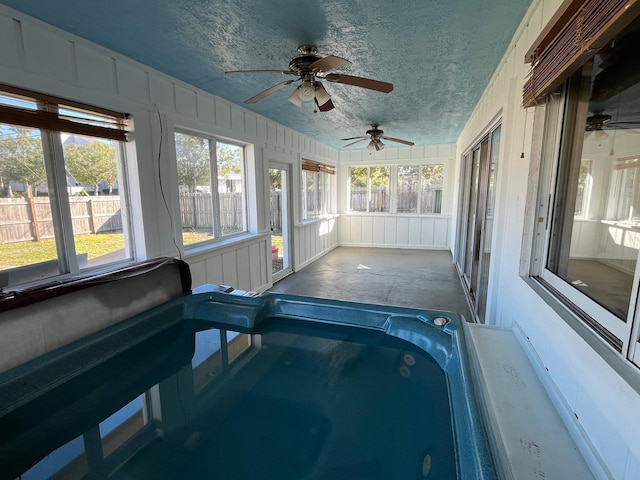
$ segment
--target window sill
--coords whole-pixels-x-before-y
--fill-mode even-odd
[[[190,259],[223,249],[234,249],[245,243],[254,243],[260,239],[269,236],[271,232],[259,233],[261,234],[247,233],[247,232],[225,237],[221,239],[217,239],[184,247],[183,259],[186,260]]]
[[[311,224],[317,223],[338,218],[341,215],[337,214],[329,214],[321,216],[302,220],[303,221],[299,223],[294,225],[296,227],[305,226]]]
[[[451,215],[444,214],[440,213],[402,213],[380,212],[361,212],[351,211],[346,213],[343,215],[352,216],[391,216],[395,217],[418,218],[451,218]]]
[[[640,222],[634,221],[624,221],[604,220],[600,220],[600,223],[607,225],[630,230],[640,231]]]
[[[551,291],[542,284],[536,277],[522,276],[523,281],[577,333],[594,351],[598,355],[636,392],[640,395],[640,374],[638,368],[613,348],[598,334],[587,325],[576,315]]]

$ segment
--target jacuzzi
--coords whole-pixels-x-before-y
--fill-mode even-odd
[[[451,313],[336,301],[280,294],[238,295],[214,285],[202,287],[0,374],[0,478],[49,478],[180,479],[219,478],[230,479],[491,479],[497,477],[470,374],[461,315]]]

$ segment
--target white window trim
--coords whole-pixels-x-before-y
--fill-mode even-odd
[[[248,208],[249,202],[248,198],[249,192],[247,162],[247,150],[250,145],[234,140],[229,139],[212,134],[179,126],[174,126],[171,136],[172,141],[173,163],[176,185],[178,187],[175,134],[189,135],[207,140],[209,144],[210,187],[212,194],[212,202],[214,215],[213,219],[214,223],[212,230],[214,234],[214,238],[187,244],[183,244],[182,226],[180,222],[176,222],[174,235],[181,250],[186,256],[235,241],[241,241],[249,235],[249,213]],[[222,228],[220,221],[219,189],[217,178],[217,143],[239,147],[243,149],[241,169],[242,188],[243,230],[222,236]],[[181,217],[180,207],[177,201],[174,210],[177,219]]]
[[[557,163],[559,159],[564,110],[564,95],[550,97],[547,104],[536,108],[535,116],[527,202],[527,218],[524,229],[520,267],[520,275],[531,288],[618,373],[636,390],[640,393],[640,376],[637,368],[640,364],[640,314],[638,290],[640,279],[640,263],[635,272],[629,312],[625,323],[591,299],[545,268],[551,231],[547,226],[552,210]],[[575,306],[591,317],[593,322],[606,329],[621,342],[621,349],[615,348],[599,333],[581,318],[559,297],[554,293],[554,289],[561,293]]]
[[[347,196],[347,214],[352,215],[364,214],[379,215],[410,216],[428,217],[431,216],[439,218],[448,217],[444,212],[445,194],[447,186],[448,162],[444,161],[413,161],[396,163],[376,164],[349,164],[347,167],[347,180],[346,184]],[[421,212],[421,192],[422,182],[421,173],[424,166],[442,165],[443,169],[442,198],[441,208],[439,213],[427,212]],[[416,211],[412,212],[397,212],[398,172],[398,167],[418,167],[418,189],[416,207]],[[389,211],[383,212],[370,210],[371,192],[371,179],[370,168],[385,167],[389,168]],[[367,168],[367,206],[366,210],[360,211],[352,210],[351,201],[351,179],[350,170],[354,168]]]

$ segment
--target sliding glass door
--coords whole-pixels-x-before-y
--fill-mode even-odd
[[[491,259],[491,244],[494,212],[496,180],[501,127],[498,125],[467,152],[462,158],[460,202],[456,250],[456,265],[463,280],[473,313],[477,321],[484,323],[486,314],[489,274]]]

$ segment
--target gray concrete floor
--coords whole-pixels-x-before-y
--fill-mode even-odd
[[[450,252],[447,251],[338,247],[303,269],[288,276],[276,283],[269,291],[276,292],[374,304],[389,305],[423,309],[453,311],[461,314],[468,320],[472,319],[466,298]]]

